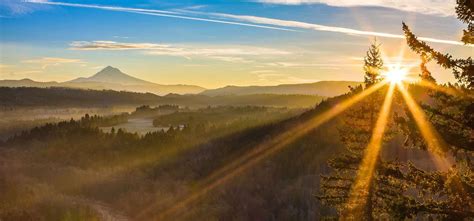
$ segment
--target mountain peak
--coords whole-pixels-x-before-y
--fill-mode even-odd
[[[93,76],[92,77],[100,76],[103,75],[107,75],[111,76],[116,75],[126,75],[126,74],[122,72],[117,68],[111,66],[107,66],[101,70]]]
[[[110,66],[107,66],[100,71],[115,71],[122,72],[117,68],[113,67],[109,65]]]
[[[152,82],[145,81],[131,76],[124,73],[117,68],[111,66],[107,66],[92,76],[87,78],[78,78],[71,81],[69,81],[74,83],[81,82],[90,82],[111,83],[127,85],[134,85],[149,84]]]

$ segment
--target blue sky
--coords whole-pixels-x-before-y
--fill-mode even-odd
[[[41,81],[63,81],[91,75],[108,65],[112,65],[136,77],[162,84],[195,84],[210,88],[228,85],[267,85],[310,82],[322,80],[362,80],[363,75],[361,59],[375,35],[382,45],[387,64],[400,62],[404,65],[415,65],[418,61],[417,57],[406,49],[401,29],[401,21],[407,22],[416,33],[435,47],[458,56],[472,56],[472,47],[458,45],[463,25],[454,17],[454,1],[424,0],[402,0],[387,4],[388,0],[369,0],[362,4],[352,0],[305,0],[217,1],[164,1],[150,0],[128,1],[107,0],[99,1],[56,1],[36,0],[32,1],[4,0],[0,3],[0,79],[16,79],[29,78]],[[450,74],[432,65],[435,77],[442,82],[454,80]],[[395,59],[401,51],[405,51],[403,61]]]

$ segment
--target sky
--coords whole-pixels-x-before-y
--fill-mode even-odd
[[[401,28],[402,21],[406,22],[415,33],[439,51],[452,53],[456,57],[473,56],[473,47],[463,45],[459,42],[464,26],[455,16],[455,0],[256,0],[212,0],[208,1],[188,0],[173,1],[169,0],[86,0],[82,1],[52,0],[1,0],[0,5],[0,79],[20,79],[27,78],[39,81],[67,81],[79,77],[89,77],[109,65],[135,77],[161,84],[188,84],[214,88],[230,85],[269,85],[316,82],[326,80],[363,80],[363,58],[370,44],[375,39],[381,45],[386,65],[400,64],[416,75],[419,58],[407,48]],[[455,80],[450,72],[430,64],[433,75],[441,83]]]

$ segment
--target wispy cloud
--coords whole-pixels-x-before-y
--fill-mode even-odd
[[[191,45],[176,45],[166,44],[144,43],[130,43],[110,41],[75,41],[70,44],[72,50],[140,50],[149,55],[177,56],[189,59],[196,57],[201,57],[230,62],[250,62],[249,57],[258,56],[275,56],[288,55],[292,53],[286,51],[270,48],[236,45],[214,47],[203,47]]]
[[[7,14],[14,15],[18,15],[27,14],[32,12],[40,8],[41,6],[39,5],[25,4],[25,2],[21,0],[1,0],[0,3],[0,10],[4,9]],[[0,17],[9,17],[7,16],[1,15]],[[37,2],[42,2],[39,0],[37,0]]]
[[[240,15],[220,13],[210,13],[190,11],[181,11],[179,12],[147,9],[118,7],[68,3],[43,1],[39,2],[35,1],[29,1],[30,3],[34,3],[65,6],[91,8],[106,10],[120,11],[154,16],[169,17],[181,19],[193,20],[225,24],[245,26],[259,28],[271,29],[287,31],[297,31],[294,29],[303,29],[316,31],[320,31],[340,33],[349,35],[370,36],[374,36],[388,38],[394,38],[403,39],[405,35],[371,31],[367,31],[335,26],[329,26],[298,21],[277,19],[271,18],[247,15]],[[440,39],[429,37],[421,37],[418,39],[425,41],[445,44],[458,45],[464,45],[462,42],[450,40]],[[195,17],[189,15],[190,14],[195,15]],[[196,17],[198,14],[202,17]],[[189,14],[183,14],[185,12]]]
[[[24,71],[19,71],[14,73],[14,75],[25,75],[36,74],[43,73],[43,71],[41,70],[26,70]]]
[[[404,11],[435,15],[448,16],[454,15],[455,13],[454,6],[455,8],[455,0],[366,0],[362,1],[358,0],[256,0],[257,2],[273,4],[300,5],[298,4],[325,4],[331,6],[343,7],[366,6],[371,6],[380,7],[391,8]]]
[[[147,50],[154,49],[167,48],[170,46],[168,45],[157,44],[151,43],[125,43],[113,41],[75,41],[70,44],[71,48],[69,49],[78,50]]]
[[[18,76],[22,76],[41,73],[44,71],[42,70],[35,69],[31,70],[19,70],[21,67],[14,65],[0,64],[0,77],[1,79],[18,78]]]
[[[57,2],[45,0],[25,0],[24,2],[50,5],[67,6],[73,7],[90,8],[101,9],[115,11],[119,11],[140,12],[156,13],[171,14],[179,14],[176,12],[165,10],[146,9],[138,8],[122,7],[114,6],[106,6],[90,4],[69,3],[63,2]]]
[[[263,82],[267,82],[286,83],[310,83],[319,81],[319,79],[309,78],[305,78],[297,77],[292,75],[280,73],[261,73],[256,75],[258,79],[258,81]]]
[[[268,63],[265,63],[265,65],[272,67],[292,68],[297,68],[316,67],[321,67],[325,68],[332,67],[336,68],[343,67],[354,67],[361,66],[360,64],[342,63],[344,62],[338,63],[307,63],[289,62],[272,62]]]
[[[254,70],[256,71],[252,71],[249,73],[256,74],[264,74],[273,73],[276,71],[274,70]]]
[[[3,70],[8,68],[12,66],[11,65],[1,64],[0,65],[0,70]]]
[[[372,36],[390,38],[397,38],[402,39],[406,37],[404,35],[387,33],[383,32],[367,31],[341,27],[320,25],[319,24],[309,23],[297,21],[276,19],[263,17],[243,15],[238,15],[219,13],[211,13],[211,15],[221,18],[225,18],[232,19],[238,21],[245,22],[249,22],[258,24],[273,25],[277,26],[286,27],[306,29],[318,31],[333,32],[346,34],[351,35]],[[460,45],[465,45],[461,42],[449,40],[439,39],[428,37],[419,37],[419,39],[424,41],[431,42],[447,44]]]
[[[24,63],[35,64],[41,65],[41,69],[45,69],[50,66],[55,66],[63,64],[78,63],[84,63],[82,60],[78,59],[61,58],[55,57],[44,57],[37,59],[33,59],[21,61]]]
[[[113,38],[124,39],[128,39],[131,37],[125,36],[113,36]]]

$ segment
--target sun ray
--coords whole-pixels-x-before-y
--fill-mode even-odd
[[[423,138],[426,142],[429,150],[431,154],[433,162],[439,171],[446,171],[450,169],[457,169],[453,167],[454,162],[450,161],[445,154],[447,151],[447,145],[442,138],[438,133],[433,126],[426,118],[424,113],[413,98],[402,84],[398,82],[397,86],[403,97],[414,119]],[[463,195],[466,195],[466,189],[460,183],[459,177],[454,177],[458,182],[452,182],[448,185],[453,185],[452,187],[457,191]]]
[[[299,124],[274,138],[264,142],[254,148],[248,153],[242,156],[223,167],[219,169],[199,184],[195,191],[183,198],[177,203],[160,213],[157,218],[159,220],[163,220],[175,213],[179,210],[187,206],[212,190],[226,182],[255,165],[262,160],[287,146],[287,145],[328,121],[332,119],[350,107],[387,84],[387,81],[382,81],[336,105],[336,106],[303,123]],[[135,217],[138,219],[145,218],[148,213],[153,210],[156,205],[152,203]]]
[[[468,94],[467,94],[460,90],[455,89],[450,87],[441,86],[429,81],[425,80],[420,80],[416,82],[416,84],[426,88],[440,92],[453,96],[473,96]]]
[[[346,205],[346,210],[341,218],[343,220],[352,219],[362,217],[363,212],[368,200],[368,193],[376,164],[378,160],[383,137],[387,124],[394,93],[395,83],[392,82],[386,95],[372,134],[371,139],[366,149],[354,183],[351,192],[350,192],[348,201]]]
[[[448,162],[445,156],[442,156],[447,150],[443,140],[426,118],[426,116],[413,98],[409,93],[403,84],[399,83],[397,85],[398,89],[401,93],[407,105],[408,109],[411,113],[417,125],[422,136],[426,142],[428,148],[434,155],[434,160],[438,168],[443,170],[450,167],[452,163]]]

